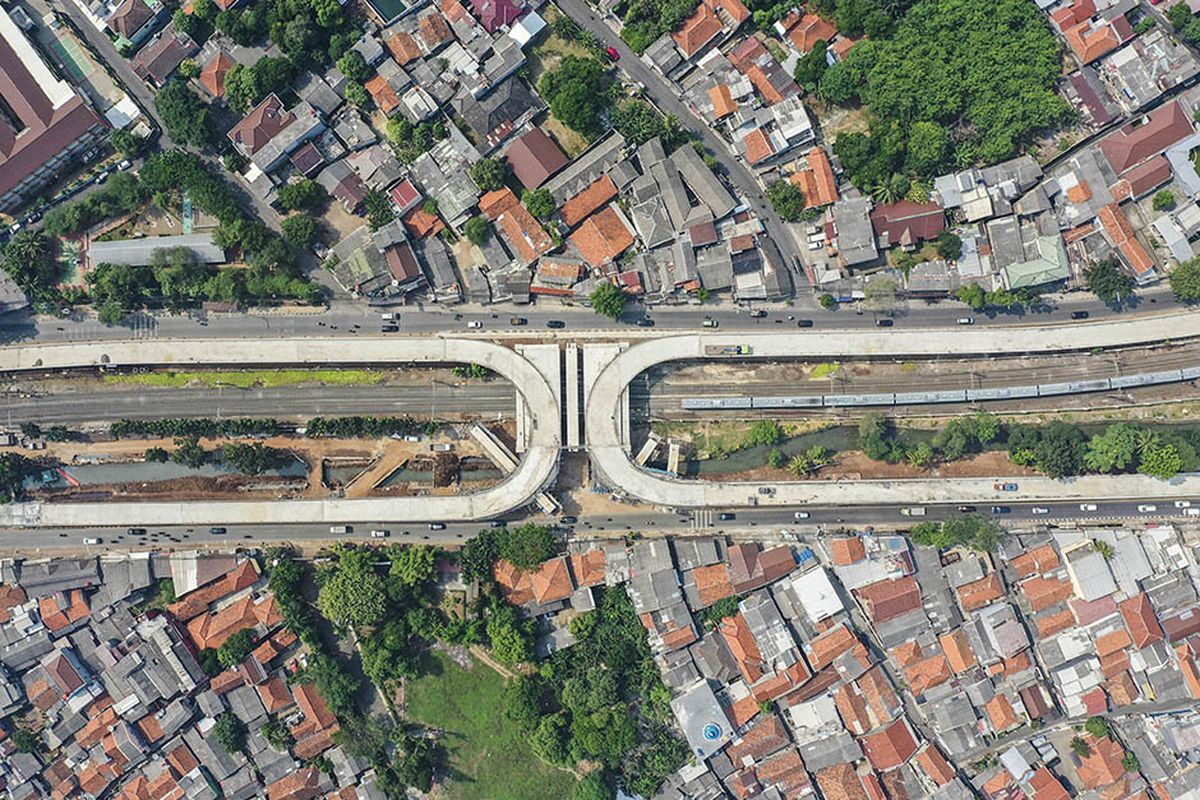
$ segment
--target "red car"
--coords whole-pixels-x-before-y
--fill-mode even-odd
[[[612,47],[610,46],[606,48],[606,52],[609,58],[614,62],[619,61],[621,55]]]

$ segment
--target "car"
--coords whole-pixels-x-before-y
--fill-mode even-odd
[[[528,324],[527,318],[521,317],[511,317],[510,320],[510,326],[524,326]]]
[[[400,330],[398,326],[394,324],[386,324],[381,326],[380,331],[383,333],[394,333]]]
[[[1098,505],[1091,503],[1084,503],[1079,505],[1079,510],[1086,512],[1094,512],[1098,510]]]
[[[104,170],[97,175],[94,180],[96,184],[103,184],[108,178],[110,174],[109,170]]]
[[[611,61],[615,62],[620,60],[620,53],[614,48],[609,45],[606,49],[606,53]]]
[[[702,327],[707,328],[719,328],[719,321],[711,317],[705,317],[702,323]]]
[[[379,529],[375,530],[371,530],[370,533],[371,538],[381,539],[390,536],[390,531],[385,529]]]
[[[444,530],[447,526],[443,523],[428,523],[428,529],[432,531]]]
[[[1035,515],[1044,515],[1050,513],[1050,509],[1043,507],[1033,507],[1030,512]]]
[[[723,521],[731,521],[736,519],[736,514],[728,512],[723,512],[718,515],[718,520]]]
[[[1138,512],[1143,513],[1151,513],[1157,511],[1157,506],[1153,504],[1141,504],[1137,506]]]
[[[794,519],[798,520],[810,518],[810,513],[805,511],[798,511],[794,513]]]
[[[973,317],[961,317],[956,320],[956,324],[961,325],[972,325],[975,321]]]
[[[473,321],[468,321],[467,326],[468,329],[481,329],[483,326],[483,322],[476,320],[471,320]]]
[[[764,309],[755,309],[750,312],[749,316],[752,318],[765,318],[767,315],[767,311]]]
[[[656,323],[653,319],[647,317],[643,317],[636,320],[635,323],[637,326],[644,327],[654,327]]]
[[[890,327],[894,326],[894,320],[887,318],[877,319],[875,324],[879,327]]]
[[[1018,484],[1010,482],[1000,483],[999,482],[994,484],[994,491],[1014,492],[1018,490]]]
[[[561,320],[549,320],[545,323],[547,328],[556,329],[561,329],[566,327],[566,323]]]
[[[209,534],[214,535],[223,535],[227,533],[227,528],[218,526],[214,527],[210,527],[208,530]]]
[[[144,535],[148,532],[143,528],[127,528],[127,534],[136,536],[140,535]]]
[[[1180,509],[1188,508],[1192,505],[1191,501],[1187,500],[1175,500],[1174,503],[1174,507]]]
[[[1200,516],[1200,508],[1188,508],[1183,511],[1185,516],[1196,517]]]
[[[129,169],[131,165],[131,161],[128,159],[122,159],[117,165],[117,170],[123,171]]]
[[[801,319],[797,321],[797,327],[802,328],[810,328],[814,326],[814,321],[810,319]]]
[[[1011,513],[1011,507],[1007,506],[991,506],[991,514],[1006,514]]]
[[[504,520],[493,520],[488,524],[493,528],[501,528],[507,526],[507,522]]]
[[[1088,319],[1090,315],[1088,311],[1075,311],[1071,313],[1070,318],[1073,320],[1081,320]]]
[[[102,540],[97,537],[85,537],[82,542],[86,545],[97,545],[101,544]]]
[[[810,240],[807,244],[807,250],[813,251],[820,250],[823,246],[823,240]]]
[[[961,505],[956,509],[961,513],[971,513],[976,511],[976,507],[972,505]]]
[[[566,525],[574,525],[578,522],[577,517],[570,515],[565,515],[559,519],[561,524]]]
[[[398,319],[398,315],[394,313],[390,312],[385,312],[380,315],[382,321],[394,321]]]

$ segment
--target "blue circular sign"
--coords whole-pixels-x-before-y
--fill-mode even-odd
[[[714,741],[720,738],[722,734],[722,730],[721,726],[715,723],[708,723],[703,729],[703,735],[706,740],[710,741]]]

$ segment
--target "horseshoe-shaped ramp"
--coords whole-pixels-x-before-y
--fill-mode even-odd
[[[216,367],[327,366],[333,364],[394,364],[477,363],[510,381],[529,409],[532,421],[527,450],[516,471],[495,487],[467,495],[384,498],[274,501],[103,503],[16,503],[0,508],[0,522],[15,526],[72,527],[90,526],[336,523],[363,521],[465,521],[491,518],[527,504],[556,476],[560,444],[559,406],[545,378],[520,353],[476,338],[340,339],[165,340],[19,346],[0,349],[0,372],[109,366]]]
[[[720,482],[673,479],[636,467],[620,440],[621,395],[640,373],[667,362],[706,359],[706,348],[749,345],[752,359],[802,359],[826,361],[860,358],[919,358],[1041,354],[1158,343],[1200,336],[1200,314],[1187,313],[1081,325],[982,326],[966,332],[957,329],[701,334],[665,337],[629,346],[601,371],[589,392],[585,412],[585,427],[591,459],[607,484],[645,502],[666,507],[693,508],[731,508],[758,505],[870,505],[977,502],[1006,497],[993,489],[995,478],[840,481]],[[1185,496],[1200,494],[1200,476],[1182,476],[1167,482],[1140,475],[1084,476],[1066,480],[1022,477],[1020,500]],[[767,484],[775,491],[760,495],[758,489]]]

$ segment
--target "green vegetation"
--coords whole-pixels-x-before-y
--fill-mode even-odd
[[[255,646],[254,630],[250,628],[245,628],[236,632],[223,642],[217,650],[217,657],[221,666],[227,669],[237,667],[253,650]]]
[[[601,117],[610,105],[610,89],[605,72],[605,65],[596,59],[568,55],[562,59],[558,68],[544,73],[538,83],[538,92],[549,104],[553,116],[573,130],[589,138],[598,135],[602,129]]]
[[[119,172],[111,176],[103,187],[76,201],[60,204],[48,211],[44,218],[42,229],[48,236],[55,237],[80,233],[99,222],[128,215],[139,209],[145,202],[147,194],[137,177],[129,172]]]
[[[350,628],[376,625],[384,618],[387,599],[384,583],[374,568],[374,556],[371,550],[352,548],[337,548],[338,562],[322,580],[317,600],[317,609],[338,628]]]
[[[451,800],[469,800],[486,797],[492,800],[561,800],[570,796],[575,779],[569,773],[543,764],[535,757],[523,728],[505,714],[505,679],[489,668],[478,663],[464,670],[442,653],[429,653],[423,664],[422,675],[409,683],[406,693],[408,715],[415,721],[452,732],[447,743],[450,766],[460,777],[445,786],[445,796]]]
[[[761,420],[752,425],[747,433],[746,440],[748,446],[773,445],[779,443],[784,437],[783,429],[777,422],[770,420]]]
[[[12,742],[14,747],[18,752],[27,753],[35,753],[40,752],[45,749],[42,739],[30,729],[23,727],[18,727],[12,734]]]
[[[1153,209],[1157,211],[1168,211],[1174,209],[1176,205],[1176,199],[1173,193],[1167,188],[1156,193],[1153,198],[1152,203]]]
[[[202,149],[215,144],[217,137],[207,104],[190,88],[186,81],[180,78],[173,78],[156,93],[154,100],[166,133],[175,142],[181,145]]]
[[[109,434],[114,438],[155,438],[187,436],[213,438],[221,436],[236,436],[269,435],[276,433],[279,424],[276,420],[259,418],[230,418],[218,420],[202,418],[181,419],[129,420],[120,420],[110,425]]]
[[[37,469],[37,465],[17,453],[2,453],[0,457],[0,503],[9,503],[23,495],[23,484],[26,477],[34,473]]]
[[[296,70],[289,58],[266,56],[250,66],[235,64],[231,67],[225,77],[224,86],[227,99],[232,107],[243,114],[248,112],[271,94],[286,91]],[[351,50],[361,63],[362,57]]]
[[[1189,7],[1185,4],[1180,9],[1177,4],[1167,10],[1166,17],[1184,40],[1193,45],[1200,43],[1200,20],[1194,17]]]
[[[797,186],[786,180],[777,180],[768,187],[766,194],[773,207],[782,219],[789,222],[795,222],[800,219],[804,211],[805,200],[802,192]]]
[[[948,230],[941,233],[938,237],[936,246],[939,256],[944,259],[953,261],[961,257],[962,253],[962,242],[960,237]]]
[[[813,367],[810,373],[810,377],[814,379],[819,379],[837,375],[842,369],[840,362],[824,362],[818,364]]]
[[[237,44],[247,46],[268,39],[279,47],[292,61],[307,68],[319,67],[341,59],[361,33],[355,16],[334,0],[269,0],[237,9],[221,10],[210,0],[204,0],[193,7],[193,15],[199,20],[214,27],[231,38]]]
[[[1091,756],[1091,749],[1086,740],[1078,736],[1074,736],[1070,742],[1070,748],[1074,754],[1081,758],[1085,758]]]
[[[395,212],[386,194],[377,190],[369,190],[365,196],[364,205],[369,226],[372,231],[377,230],[395,219]]]
[[[387,121],[387,134],[395,149],[397,156],[402,163],[409,164],[431,149],[434,143],[445,139],[448,134],[444,123],[440,121],[424,121],[414,125],[402,116],[394,116]]]
[[[796,82],[805,92],[811,92],[815,90],[828,68],[827,53],[828,42],[824,40],[816,40],[811,51],[798,59],[793,75]]]
[[[252,476],[283,467],[292,459],[292,455],[286,450],[266,446],[259,441],[251,444],[239,443],[228,443],[221,448],[221,462],[232,467],[243,474]]]
[[[605,281],[598,284],[591,294],[589,300],[595,312],[614,321],[619,319],[624,310],[626,299],[625,293],[619,288],[610,282]]]
[[[285,210],[294,211],[317,211],[328,199],[327,191],[320,184],[313,180],[305,178],[285,185],[279,188],[277,195],[278,202]]]
[[[1185,303],[1195,303],[1200,301],[1200,258],[1195,258],[1177,265],[1170,275],[1170,286],[1177,299]]]
[[[700,617],[706,627],[715,629],[723,619],[733,616],[738,613],[740,598],[736,596],[730,596],[717,601],[700,612]]]
[[[985,291],[979,284],[970,283],[962,286],[955,292],[954,297],[970,306],[973,310],[980,311],[989,308],[1019,308],[1023,306],[1033,306],[1041,299],[1036,292],[1030,289],[1007,290],[999,289],[992,291]]]
[[[687,139],[687,135],[677,118],[673,115],[663,116],[659,111],[644,100],[633,98],[620,101],[609,111],[609,119],[614,128],[626,138],[631,144],[640,145],[654,138],[659,137],[667,153],[671,153]]]
[[[491,225],[488,219],[481,215],[476,215],[467,220],[463,227],[463,232],[469,241],[478,246],[483,246],[487,241],[491,234]]]
[[[896,175],[930,177],[955,164],[994,163],[1014,155],[1039,132],[1053,127],[1069,117],[1069,105],[1053,91],[1061,70],[1059,46],[1035,7],[1022,0],[923,0],[913,5],[891,29],[896,18],[872,0],[838,0],[835,7],[839,30],[849,37],[865,31],[869,38],[855,46],[841,63],[831,66],[821,79],[819,91],[826,99],[844,105],[860,99],[872,112],[871,134],[843,133],[833,147],[850,179],[864,191],[886,184]],[[903,13],[903,2],[892,13]]]
[[[797,477],[802,478],[815,473],[830,462],[835,454],[834,450],[818,445],[813,445],[804,452],[794,456],[787,464],[787,470]]]
[[[1140,769],[1140,761],[1137,756],[1137,755],[1130,751],[1127,751],[1121,762],[1122,768],[1127,772],[1138,772]]]
[[[469,175],[481,191],[488,192],[502,189],[507,176],[507,163],[499,159],[485,157],[478,160],[470,166]]]
[[[662,35],[678,28],[697,6],[699,0],[629,0],[617,6],[617,12],[624,8],[623,21],[620,36],[639,56],[656,40]]]
[[[911,540],[918,544],[945,549],[955,547],[967,547],[982,552],[991,552],[998,546],[1005,532],[1000,526],[986,517],[972,514],[954,518],[945,522],[923,522],[913,527],[910,532]]]
[[[251,388],[269,388],[306,385],[333,385],[337,386],[376,385],[385,381],[387,376],[381,371],[361,369],[327,369],[321,370],[282,369],[276,370],[202,371],[159,372],[134,374],[104,375],[104,383],[172,388],[180,388],[188,386]]]
[[[1127,301],[1133,297],[1135,283],[1133,278],[1123,271],[1115,257],[1109,257],[1084,269],[1084,277],[1088,287],[1101,301],[1111,306],[1117,306]]]
[[[284,218],[281,223],[282,234],[284,240],[293,246],[302,250],[311,250],[317,241],[320,231],[320,226],[316,219],[307,213],[300,213]]]
[[[233,754],[244,751],[246,747],[248,731],[244,722],[234,714],[228,712],[218,716],[212,730],[213,737],[219,745],[229,753]]]
[[[379,438],[387,436],[401,436],[422,433],[430,434],[437,429],[439,423],[418,421],[410,417],[359,417],[311,418],[306,425],[307,435],[311,437],[352,438]]]
[[[553,198],[549,191],[545,189],[525,190],[521,196],[521,202],[534,217],[540,220],[547,220],[554,214],[557,208]]]

